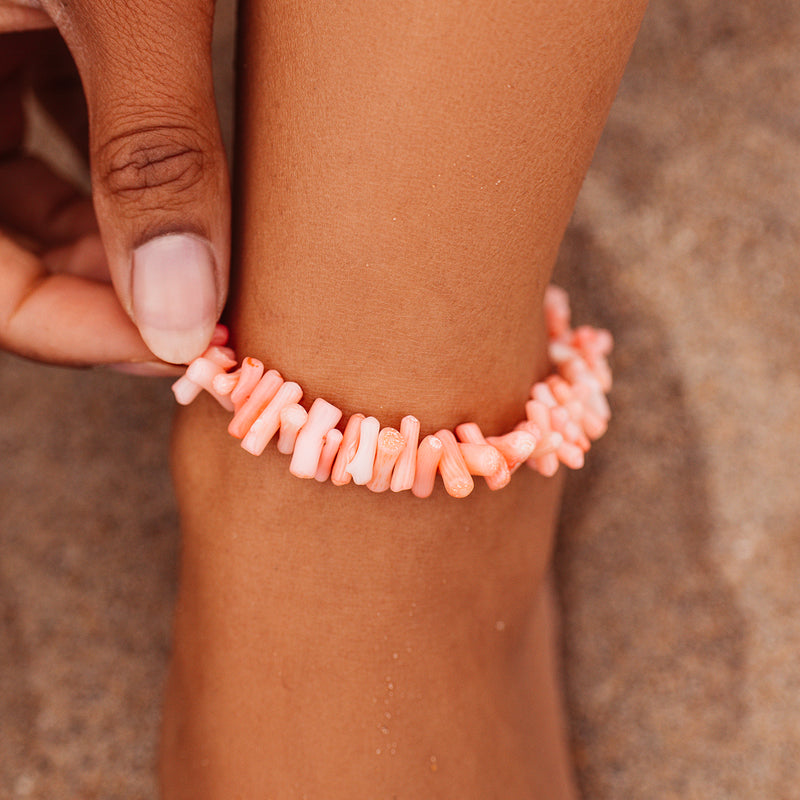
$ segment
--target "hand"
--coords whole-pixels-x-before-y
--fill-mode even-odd
[[[213,99],[210,52],[213,0],[144,3],[127,0],[78,0],[69,4],[44,0],[36,8],[31,0],[0,0],[0,31],[29,31],[0,35],[0,231],[0,302],[0,346],[40,360],[77,364],[157,360],[184,364],[207,347],[227,290],[230,203],[227,171]],[[30,32],[55,23],[79,70],[88,109],[90,160],[94,207],[69,184],[21,150],[24,124],[22,105],[23,77],[46,62],[51,70],[59,48],[54,32]],[[75,104],[64,103],[63,74],[57,92],[48,92],[34,74],[34,87],[53,116],[80,146],[86,147],[81,120],[74,115]]]

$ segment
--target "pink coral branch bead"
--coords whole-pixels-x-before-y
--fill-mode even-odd
[[[603,407],[599,403],[594,402],[591,390],[583,384],[577,384],[572,387],[573,391],[574,401],[580,405],[582,412],[581,423],[588,437],[593,441],[599,439],[606,431],[608,426],[607,418],[602,415]]]
[[[537,399],[526,402],[526,414],[529,420],[540,430],[543,440],[547,441],[551,438],[550,408]],[[538,454],[535,449],[527,461],[527,465],[549,478],[557,472],[559,465],[559,459],[552,448],[552,444],[549,440],[546,446],[548,450],[543,454]],[[558,447],[563,441],[563,437],[559,434]]]
[[[243,405],[250,396],[261,379],[264,373],[264,365],[260,360],[250,357],[246,357],[243,361],[240,369],[239,378],[235,386],[231,392],[231,400],[237,409]]]
[[[187,369],[186,378],[206,390],[226,410],[233,411],[233,405],[227,396],[221,395],[216,392],[213,387],[213,381],[215,376],[224,372],[222,367],[210,360],[204,357],[200,357],[193,360]]]
[[[579,352],[569,344],[559,340],[551,341],[548,347],[548,356],[551,362],[557,366],[567,363],[572,358],[579,356]]]
[[[599,416],[585,407],[581,423],[587,436],[590,440],[595,441],[602,437],[607,430],[607,423]]]
[[[254,455],[260,455],[278,430],[280,426],[280,414],[284,407],[299,402],[303,393],[301,388],[297,383],[289,381],[281,383],[277,391],[258,416],[252,423],[243,438],[241,444],[242,448]],[[268,376],[263,376],[262,381]]]
[[[455,436],[449,429],[442,429],[436,432],[436,437],[443,443],[442,452],[438,467],[446,490],[452,497],[463,498],[470,494],[474,488],[474,483]]]
[[[272,400],[284,383],[280,373],[274,370],[270,370],[264,374],[245,402],[236,409],[234,416],[228,425],[228,433],[237,438],[243,438],[248,432],[253,424]],[[299,397],[290,401],[296,403]]]
[[[342,415],[342,411],[330,403],[321,398],[316,398],[313,403],[308,413],[308,418],[297,436],[289,469],[291,473],[297,477],[310,479],[315,477],[324,445],[324,439],[327,433],[337,425]]]
[[[215,376],[212,384],[215,391],[222,395],[229,395],[238,382],[241,369],[238,369],[229,373],[221,373]]]
[[[548,407],[552,408],[558,405],[558,403],[549,386],[543,382],[538,382],[533,385],[531,392],[531,397]]]
[[[458,438],[462,442],[480,444],[486,444],[486,440],[478,424],[473,422],[461,423],[455,427],[455,432]]]
[[[581,469],[584,465],[584,451],[578,445],[565,441],[556,449],[556,455],[559,461],[572,469]]]
[[[573,332],[573,344],[578,348],[590,367],[594,368],[597,361],[604,361],[613,349],[613,338],[609,331],[588,326],[581,326]]]
[[[556,452],[551,452],[544,455],[536,457],[533,463],[533,467],[541,474],[546,477],[552,477],[557,473],[560,462]]]
[[[603,392],[607,394],[611,391],[613,378],[610,367],[605,357],[600,356],[592,363],[591,368],[592,372],[597,378],[601,385]]]
[[[400,433],[405,442],[404,448],[398,458],[393,470],[390,485],[391,491],[396,492],[410,490],[413,485],[415,471],[417,450],[419,439],[420,422],[414,415],[407,415],[401,420]]]
[[[600,348],[595,330],[585,325],[573,333],[573,342],[579,352],[579,357],[599,382],[604,392],[609,392],[612,385],[612,374],[605,355]]]
[[[374,417],[368,416],[361,423],[358,447],[354,456],[347,466],[347,471],[352,477],[354,483],[358,485],[365,485],[372,477],[380,427],[380,422]]]
[[[513,472],[520,464],[528,459],[536,447],[538,440],[531,430],[516,430],[500,436],[489,436],[486,441],[500,451],[507,463],[509,470]]]
[[[351,481],[351,475],[347,470],[347,466],[356,454],[360,437],[360,427],[366,415],[357,412],[350,417],[345,428],[343,436],[331,473],[331,482],[335,485],[340,486],[345,485]]]
[[[390,427],[385,427],[379,432],[372,476],[365,486],[372,491],[378,493],[386,491],[390,486],[393,468],[405,445],[405,439],[398,430]]]
[[[193,402],[202,391],[202,387],[192,381],[184,374],[173,383],[171,388],[177,402],[182,405],[188,405]]]
[[[280,412],[280,431],[277,446],[279,452],[285,454],[290,454],[293,452],[298,434],[301,429],[307,420],[308,414],[302,406],[296,403],[292,403],[284,407]]]
[[[550,422],[551,430],[562,434],[566,442],[576,445],[584,452],[588,451],[590,443],[585,433],[570,417],[568,410],[563,406],[559,406],[550,410]]]
[[[474,444],[489,445],[479,426],[473,422],[469,423],[462,423],[457,426],[455,430],[457,436],[461,442]],[[490,490],[497,490],[504,487],[510,482],[511,476],[511,472],[505,459],[501,455],[501,462],[496,473],[485,476],[485,481]]]
[[[596,341],[598,350],[602,355],[606,356],[610,355],[614,347],[614,341],[612,333],[606,329],[601,328],[595,329],[596,335]]]
[[[417,453],[414,482],[411,491],[416,497],[423,498],[427,497],[432,493],[439,463],[443,449],[443,443],[437,436],[428,435],[420,442]]]
[[[500,452],[492,445],[484,444],[461,442],[458,447],[471,475],[485,477],[493,475],[501,469],[501,464],[506,465],[505,460]]]
[[[335,427],[327,432],[325,436],[324,442],[317,469],[314,477],[316,481],[323,482],[327,481],[330,477],[333,464],[338,452],[343,436],[342,432]]]
[[[526,419],[515,426],[515,431],[526,431],[532,435],[537,441],[536,447],[528,458],[529,463],[531,459],[547,453],[554,452],[563,440],[563,435],[551,432],[543,434],[540,427],[530,420]]]
[[[228,347],[222,346],[209,346],[205,352],[200,356],[214,363],[225,371],[235,366],[237,362],[234,351]]]
[[[585,380],[580,377],[572,386],[574,396],[583,404],[585,409],[594,413],[607,423],[611,415],[611,410],[605,395],[599,387],[593,376]]]
[[[538,458],[557,453],[563,442],[563,436],[556,432],[551,431],[542,441],[541,445],[537,447],[531,457]]]
[[[571,384],[583,383],[589,386],[593,391],[603,396],[606,390],[600,380],[591,370],[584,360],[579,355],[559,366],[559,373]]]
[[[571,422],[578,426],[578,431],[564,431],[565,438],[578,444],[584,451],[588,451],[590,444],[589,439],[598,438],[590,432],[598,430],[598,422],[602,428],[602,421],[597,420],[596,416],[578,399],[574,388],[559,375],[550,375],[546,381],[557,401],[566,411]]]
[[[536,400],[528,400],[525,405],[526,419],[536,424],[543,435],[547,434],[550,430],[550,408],[540,401]]]
[[[229,329],[223,324],[217,323],[213,334],[212,335],[210,343],[211,346],[223,346],[227,345],[229,338]]]
[[[557,403],[561,405],[566,405],[573,400],[574,393],[571,385],[559,375],[555,374],[547,377],[545,382],[550,389]]]
[[[571,315],[568,294],[564,289],[549,284],[544,293],[544,314],[549,335],[553,338],[557,338],[569,330]]]

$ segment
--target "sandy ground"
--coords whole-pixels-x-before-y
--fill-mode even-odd
[[[800,573],[800,455],[800,342],[797,335],[800,179],[800,6],[788,0],[741,0],[735,5],[703,0],[654,0],[563,249],[558,277],[573,291],[577,319],[606,323],[617,335],[614,427],[592,453],[588,468],[568,481],[557,566],[565,617],[565,658],[574,753],[586,799],[800,798],[800,618],[795,577]],[[94,372],[81,374],[0,358],[0,799],[154,798],[153,759],[175,581],[177,521],[166,462],[171,400],[168,384]]]

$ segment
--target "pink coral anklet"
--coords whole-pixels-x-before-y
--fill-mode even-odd
[[[204,390],[233,415],[228,430],[250,454],[259,455],[276,436],[278,451],[291,455],[290,472],[298,477],[342,485],[352,482],[376,492],[409,490],[419,498],[432,494],[437,473],[450,496],[463,498],[473,491],[475,477],[482,477],[493,491],[507,485],[513,473],[522,463],[546,476],[553,476],[561,464],[574,469],[580,468],[591,443],[605,433],[611,413],[606,397],[611,387],[611,374],[607,359],[614,344],[610,332],[586,326],[571,329],[568,296],[563,289],[550,285],[545,292],[544,307],[549,344],[548,354],[555,371],[545,379],[534,384],[525,407],[525,418],[506,434],[485,437],[477,423],[463,422],[452,431],[443,429],[419,441],[420,423],[413,415],[403,417],[399,429],[382,427],[376,418],[354,413],[339,431],[342,411],[320,397],[307,410],[299,404],[304,392],[297,383],[284,380],[276,370],[267,370],[260,360],[246,356],[239,367],[234,351],[227,347],[228,330],[219,324],[208,350],[189,365],[185,374],[172,385],[177,402],[187,406]]]

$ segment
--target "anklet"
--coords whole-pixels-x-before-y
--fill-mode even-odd
[[[430,496],[438,472],[449,495],[462,498],[473,492],[473,476],[483,477],[490,489],[501,489],[523,463],[544,475],[553,476],[561,464],[578,470],[591,443],[605,433],[611,412],[605,395],[611,389],[611,374],[607,359],[614,344],[610,332],[586,326],[571,329],[568,296],[563,289],[550,285],[545,292],[544,308],[548,337],[548,355],[555,372],[534,384],[525,407],[525,419],[507,434],[485,437],[476,422],[461,423],[452,431],[444,429],[419,441],[420,423],[413,415],[404,416],[398,429],[380,426],[378,419],[354,413],[340,432],[341,410],[321,398],[315,399],[307,412],[299,403],[304,393],[297,383],[285,381],[276,370],[267,370],[260,360],[247,356],[238,368],[235,353],[227,346],[228,330],[219,324],[208,349],[188,366],[186,373],[172,386],[177,402],[187,406],[203,389],[234,415],[227,429],[249,453],[260,455],[276,434],[278,451],[292,456],[289,471],[298,477],[342,485],[352,482],[376,492],[409,490],[418,497]]]

